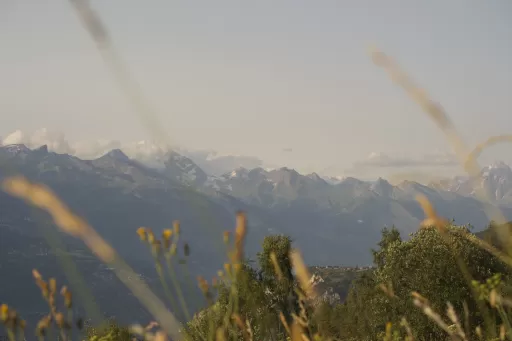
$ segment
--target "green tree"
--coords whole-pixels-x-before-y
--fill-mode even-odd
[[[289,321],[293,312],[297,312],[298,306],[298,298],[295,291],[296,285],[292,271],[292,265],[289,257],[292,246],[292,241],[288,236],[280,235],[265,236],[262,246],[262,250],[258,255],[258,261],[261,272],[261,279],[263,284],[267,290],[268,294],[268,300],[270,307],[274,310],[282,312]],[[276,263],[281,274],[281,279],[276,272],[277,269],[272,260],[272,254],[274,254]]]
[[[389,230],[386,226],[382,231],[382,235],[381,240],[378,244],[379,248],[378,250],[372,250],[373,260],[374,258],[374,263],[377,267],[381,267],[385,265],[386,260],[385,258],[387,249],[394,243],[401,242],[401,238],[399,232],[394,225]]]
[[[284,327],[280,320],[279,315],[280,311],[288,317],[293,310],[289,307],[297,307],[296,296],[293,290],[294,286],[294,281],[289,253],[291,249],[291,239],[286,236],[268,236],[263,240],[262,250],[258,255],[259,272],[252,268],[245,262],[239,272],[235,281],[226,281],[219,284],[216,302],[211,306],[198,314],[185,326],[189,340],[198,340],[211,339],[220,327],[228,337],[241,337],[241,330],[233,324],[232,316],[235,313],[251,326],[254,339],[284,340],[286,336]],[[275,253],[276,259],[283,276],[279,279],[270,255]]]
[[[404,316],[414,329],[417,339],[424,340],[439,339],[445,337],[445,333],[412,303],[411,294],[414,290],[428,299],[432,309],[442,314],[446,311],[446,302],[452,302],[459,316],[464,316],[462,303],[467,302],[470,311],[469,320],[473,326],[481,324],[482,318],[471,290],[471,286],[459,265],[463,263],[469,274],[474,280],[482,281],[498,273],[508,276],[510,271],[501,261],[476,245],[472,240],[474,236],[464,227],[448,227],[445,238],[435,228],[424,228],[414,233],[408,241],[401,241],[395,231],[383,230],[380,250],[374,252],[376,267],[373,278],[361,279],[354,287],[347,300],[347,314],[358,314],[357,318],[347,319],[353,323],[360,323],[370,336],[375,337],[383,332],[386,322],[391,322],[396,326]],[[376,295],[375,286],[381,284],[392,289],[394,296],[390,297],[382,292]]]

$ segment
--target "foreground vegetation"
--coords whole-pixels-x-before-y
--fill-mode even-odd
[[[289,237],[278,235],[266,237],[257,258],[257,265],[251,265],[243,255],[243,240],[245,233],[245,218],[239,215],[239,223],[233,237],[228,233],[224,234],[230,260],[211,282],[198,277],[198,283],[207,304],[206,308],[192,317],[181,329],[185,340],[286,340],[290,338],[308,340],[442,340],[449,338],[464,340],[477,339],[487,340],[512,339],[512,329],[509,323],[511,302],[505,298],[512,294],[511,269],[500,257],[482,248],[477,237],[465,227],[449,226],[442,231],[433,227],[421,228],[407,240],[402,240],[397,229],[384,229],[377,249],[373,251],[374,267],[363,269],[316,269],[315,273],[324,277],[331,276],[330,281],[343,290],[350,287],[343,300],[333,298],[333,292],[325,292],[325,286],[314,281],[294,251]],[[59,312],[56,296],[57,288],[54,280],[45,281],[35,270],[34,278],[50,308],[49,315],[42,319],[36,329],[38,339],[72,339],[71,328],[82,328],[79,321],[73,322],[71,293],[64,287],[61,291],[64,312]],[[156,336],[143,327],[121,328],[112,321],[104,326],[83,328],[82,337],[89,340],[130,340],[136,337],[150,339]],[[180,226],[176,224],[174,230],[165,230],[158,241],[151,230],[138,230],[140,237],[152,250],[157,265],[176,254]],[[25,324],[12,308],[2,305],[0,319],[12,339],[24,337]],[[499,247],[492,226],[480,236]],[[172,294],[168,286],[169,294],[175,297],[175,305],[180,300],[179,289]]]

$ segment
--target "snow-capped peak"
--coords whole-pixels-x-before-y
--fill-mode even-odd
[[[335,185],[340,183],[346,179],[346,177],[344,176],[338,175],[340,176],[324,176],[323,179],[328,183],[332,185]]]
[[[380,195],[384,196],[388,196],[392,193],[393,189],[393,187],[388,181],[384,179],[379,177],[376,181],[371,184],[370,189],[374,192]]]
[[[8,153],[13,156],[23,153],[31,152],[30,151],[30,150],[26,145],[22,144],[9,144],[11,145],[6,145],[1,148],[6,151]]]
[[[311,173],[307,175],[306,176],[311,179],[317,181],[324,181],[317,173],[313,172],[314,173]]]
[[[510,169],[510,168],[505,162],[501,161],[496,161],[489,165],[489,166],[483,168],[494,169]]]
[[[249,171],[243,167],[240,167],[236,169],[229,173],[228,178],[232,179],[234,178],[238,178],[247,179]]]
[[[506,178],[506,180],[508,180],[512,181],[512,171],[510,167],[505,163],[501,161],[499,161],[487,166],[482,168],[481,175],[483,178],[487,178],[491,177],[497,180]]]

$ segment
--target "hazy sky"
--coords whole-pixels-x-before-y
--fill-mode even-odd
[[[258,156],[268,164],[292,166],[304,171],[361,175],[424,170],[446,173],[454,165],[444,153],[450,152],[447,142],[428,118],[368,57],[367,47],[373,43],[390,55],[445,108],[471,146],[492,135],[512,132],[512,2],[508,0],[348,1],[231,1],[103,0],[92,2],[109,29],[117,48],[147,97],[158,111],[160,124],[166,129],[174,142],[192,149],[213,149],[222,153]],[[66,0],[0,0],[0,137],[18,129],[29,133],[43,127],[64,133],[70,141],[118,140],[127,142],[150,138],[139,118],[119,91],[94,45]],[[512,162],[509,144],[486,152],[483,162],[499,159]]]

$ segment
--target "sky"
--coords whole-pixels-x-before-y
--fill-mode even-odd
[[[430,120],[382,70],[373,64],[368,54],[368,46],[376,46],[389,55],[446,110],[470,148],[493,135],[512,133],[512,43],[512,2],[507,0],[487,1],[471,0],[389,1],[228,1],[105,0],[90,2],[109,30],[116,49],[147,99],[156,110],[159,126],[166,131],[173,144],[192,150],[214,150],[221,154],[252,156],[266,165],[292,167],[302,172],[369,177],[417,173],[443,175],[460,172],[446,139]],[[46,128],[44,137],[54,137],[73,146],[73,152],[99,145],[121,145],[154,138],[154,132],[146,129],[140,116],[120,90],[95,46],[67,1],[0,0],[0,136],[5,140],[13,131],[20,130],[24,139],[29,140]],[[509,144],[488,149],[481,158],[482,164],[500,160],[512,163]]]

